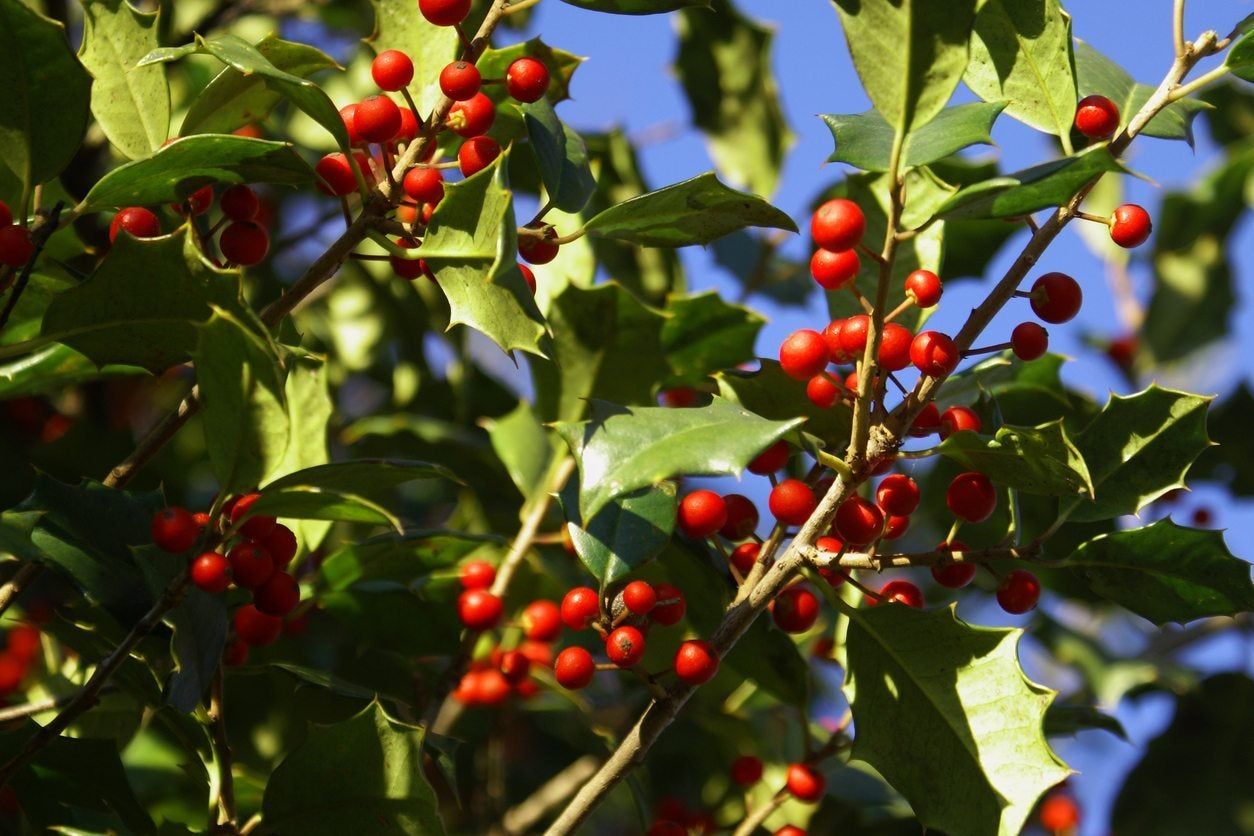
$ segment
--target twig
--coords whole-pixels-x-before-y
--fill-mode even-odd
[[[29,585],[40,577],[44,570],[44,565],[32,561],[24,563],[0,589],[0,617],[16,599]]]
[[[31,717],[52,710],[61,708],[68,704],[77,696],[77,692],[73,693],[0,709],[0,724]],[[115,690],[113,686],[107,686],[101,690],[101,695]]]
[[[216,823],[219,828],[226,828],[233,832],[237,832],[237,815],[232,767],[233,759],[228,735],[224,710],[223,687],[223,669],[220,663],[212,679],[209,713],[209,720],[212,748],[214,752],[218,777],[217,785],[218,797],[217,802]]]
[[[500,828],[505,834],[519,834],[531,832],[536,824],[554,808],[568,798],[598,769],[598,759],[592,755],[586,755],[573,762],[542,785],[529,797],[505,813]]]

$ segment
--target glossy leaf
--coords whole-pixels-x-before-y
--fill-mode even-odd
[[[582,138],[559,119],[548,102],[543,99],[538,102],[524,105],[522,109],[529,139],[538,161],[540,174],[545,186],[548,201],[557,208],[569,213],[578,213],[586,204],[597,187],[589,165],[587,147]]]
[[[992,144],[991,127],[1007,103],[1002,101],[966,103],[944,109],[934,118],[913,131],[907,136],[902,153],[902,166],[921,166],[941,159],[971,145]],[[888,171],[895,130],[877,111],[871,110],[860,114],[842,115],[829,114],[820,116],[831,131],[836,147],[828,162],[844,162],[868,171]]]
[[[91,100],[92,113],[114,147],[130,159],[146,157],[168,138],[170,112],[170,91],[163,68],[159,66],[137,67],[139,60],[158,46],[157,14],[138,11],[126,0],[90,0],[83,3],[84,31],[79,57],[94,78]]]
[[[848,441],[852,419],[851,408],[842,402],[829,409],[822,409],[814,405],[805,395],[806,383],[787,376],[775,360],[761,360],[759,369],[755,371],[729,370],[716,376],[720,396],[765,418],[774,420],[805,419],[802,429],[824,441],[830,449],[842,448]]]
[[[709,406],[683,409],[652,407],[624,407],[600,401],[592,401],[592,420],[578,423],[562,422],[555,427],[576,457],[581,475],[580,514],[585,519],[591,519],[613,499],[675,476],[737,474],[758,454],[803,421],[769,421],[717,397]]]
[[[676,483],[667,481],[614,499],[595,515],[589,523],[585,523],[579,512],[580,485],[578,479],[570,479],[561,495],[561,503],[567,518],[566,528],[579,558],[585,567],[599,582],[602,589],[627,577],[638,567],[658,554],[668,543],[675,524],[678,503]]]
[[[1040,795],[1070,774],[1045,741],[1041,726],[1054,693],[1030,681],[1019,666],[1016,647],[1023,631],[972,627],[957,619],[952,608],[927,612],[893,604],[861,609],[851,616],[846,640],[848,665],[845,686],[857,728],[852,757],[870,764],[904,795],[925,827],[948,833],[1014,834],[1020,831]]]
[[[297,355],[288,358],[287,376],[284,384],[290,430],[290,441],[283,460],[271,476],[276,478],[327,463],[329,459],[328,444],[329,426],[334,410],[328,383],[329,371],[325,360],[311,355]],[[307,552],[317,548],[330,529],[331,521],[303,519],[286,522]]]
[[[945,221],[943,256],[939,273],[951,283],[964,278],[983,278],[994,260],[1013,236],[1020,235],[1026,237],[1029,231],[1023,226],[997,219],[955,219]],[[998,168],[996,160],[982,159],[973,160],[963,156],[955,155],[930,164],[929,168],[934,175],[944,182],[960,188],[997,176]]]
[[[1093,488],[1085,462],[1063,428],[1062,421],[1031,428],[1001,426],[992,438],[969,432],[954,433],[938,447],[941,454],[968,468],[988,475],[998,485],[1034,494],[1057,496],[1081,495],[1092,496]]]
[[[1060,371],[1066,360],[1058,354],[1047,354],[1030,363],[1017,362],[1006,356],[995,356],[963,370],[948,378],[937,399],[937,405],[942,409],[955,405],[969,405],[983,394],[996,398],[1009,392],[1037,398],[1047,398],[1065,404],[1068,396],[1061,380]]]
[[[664,355],[671,368],[674,382],[698,383],[714,372],[732,368],[753,359],[755,340],[766,320],[748,308],[723,301],[715,291],[689,296],[671,296],[665,312],[668,316],[662,328],[662,346]]]
[[[1233,556],[1227,549],[1222,531],[1183,528],[1167,518],[1142,528],[1119,531],[1092,539],[1081,546],[1067,561],[1072,573],[1096,593],[1160,625],[1170,622],[1182,623],[1210,616],[1229,616],[1254,610],[1254,585],[1250,579],[1250,564]]]
[[[1087,182],[1104,173],[1123,170],[1103,145],[1076,155],[1048,162],[1011,174],[993,178],[962,189],[939,209],[944,217],[968,218],[989,217],[999,218],[1015,217],[1064,204]]]
[[[1132,119],[1153,93],[1154,86],[1138,83],[1118,65],[1086,43],[1080,41],[1075,48],[1077,91],[1080,97],[1098,93],[1110,99],[1119,107],[1122,128]],[[1170,104],[1149,122],[1141,131],[1143,135],[1166,139],[1183,140],[1193,145],[1192,122],[1197,113],[1207,107],[1197,99],[1185,97]]]
[[[436,81],[442,68],[457,58],[460,43],[454,28],[437,26],[428,22],[419,11],[417,3],[409,0],[370,0],[374,13],[374,32],[365,41],[377,54],[390,49],[400,50],[409,55],[415,66],[414,81],[410,86],[411,92],[421,111],[430,112],[442,95]],[[503,77],[503,73],[484,77]]]

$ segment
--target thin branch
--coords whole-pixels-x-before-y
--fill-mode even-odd
[[[0,709],[0,724],[31,717],[66,706],[77,696],[77,692],[73,693]],[[113,686],[107,686],[101,690],[101,695],[115,690]]]
[[[535,825],[557,806],[567,799],[598,769],[598,759],[592,755],[586,755],[573,762],[542,785],[529,797],[505,813],[500,828],[505,834],[520,834],[532,832]]]
[[[211,735],[211,742],[216,764],[218,797],[217,802],[216,823],[220,829],[225,828],[232,832],[237,832],[237,814],[232,767],[233,758],[228,735],[224,710],[223,687],[223,669],[220,663],[212,679],[209,713],[209,723]]]
[[[1184,34],[1185,0],[1174,0],[1173,9],[1173,44],[1176,57],[1181,60],[1186,54],[1188,48],[1186,44]]]
[[[2,616],[21,593],[43,574],[44,568],[42,564],[31,561],[23,564],[14,574],[0,589],[0,616]]]

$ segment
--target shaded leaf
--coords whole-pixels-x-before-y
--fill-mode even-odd
[[[659,14],[691,6],[708,6],[711,0],[564,0],[562,1],[582,9],[618,14],[635,15]]]
[[[716,376],[720,396],[765,418],[774,420],[805,419],[802,430],[823,440],[830,449],[843,448],[849,437],[852,420],[852,410],[842,402],[826,410],[815,406],[805,395],[806,382],[793,379],[785,374],[775,360],[762,360],[758,371],[726,371]]]
[[[586,205],[596,187],[589,165],[587,147],[582,138],[559,119],[546,99],[538,102],[524,105],[522,109],[529,139],[538,160],[540,174],[545,186],[548,201],[557,208],[569,213],[577,213]]]
[[[746,307],[727,303],[713,290],[705,293],[689,296],[673,296],[668,300],[661,338],[663,353],[672,370],[672,383],[698,383],[714,372],[735,367],[753,359],[755,339],[766,320]]]
[[[970,432],[954,433],[942,442],[938,449],[941,454],[971,469],[985,474],[1000,486],[1035,494],[1065,496],[1077,494],[1093,495],[1093,488],[1085,462],[1067,434],[1060,420],[1034,428],[1001,426],[991,438]]]
[[[945,217],[969,218],[988,217],[1001,218],[1019,216],[1064,204],[1086,183],[1104,173],[1122,170],[1122,166],[1111,155],[1105,146],[1097,146],[1073,156],[1047,162],[1015,173],[992,178],[963,188],[940,208],[939,213]]]
[[[411,531],[403,534],[384,534],[345,546],[325,560],[320,571],[320,580],[331,590],[344,590],[357,583],[389,582],[401,586],[416,584],[433,571],[454,566],[471,553],[486,547],[501,545],[500,538],[449,531]]]
[[[658,554],[668,543],[675,524],[678,503],[676,484],[668,481],[613,499],[587,525],[579,513],[579,479],[569,479],[559,498],[567,518],[567,528],[577,555],[586,568],[599,582],[602,589],[628,577],[638,567]]]

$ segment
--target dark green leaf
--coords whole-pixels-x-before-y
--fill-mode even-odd
[[[940,214],[946,217],[965,218],[992,217],[996,218],[1015,217],[1064,204],[1086,183],[1104,173],[1123,170],[1104,145],[1071,156],[1048,162],[1011,174],[993,178],[962,189],[941,207]]]
[[[665,312],[668,316],[662,328],[663,353],[671,367],[674,383],[698,383],[714,372],[733,368],[754,358],[755,339],[766,320],[746,307],[725,303],[714,290],[691,296],[671,296]]]
[[[938,447],[941,454],[971,469],[985,474],[999,485],[1029,493],[1054,496],[1093,495],[1093,487],[1084,461],[1068,436],[1060,420],[1034,428],[1001,426],[992,438],[969,432],[954,433]]]
[[[1246,81],[1254,81],[1254,32],[1246,32],[1237,42],[1230,47],[1224,64],[1233,75]]]
[[[585,524],[579,512],[580,480],[570,479],[561,494],[561,504],[567,518],[567,529],[581,562],[600,583],[602,589],[627,577],[638,567],[658,554],[668,542],[675,524],[677,508],[676,484],[668,481],[611,500],[592,520],[590,524]]]
[[[1054,703],[1047,709],[1044,721],[1044,730],[1047,737],[1066,736],[1074,736],[1080,732],[1092,730],[1103,730],[1125,741],[1130,741],[1122,724],[1115,716],[1103,712],[1092,706]]]
[[[1086,43],[1080,41],[1075,48],[1076,71],[1078,94],[1082,97],[1095,94],[1106,96],[1118,105],[1122,128],[1136,114],[1154,92],[1154,86],[1138,83],[1118,65]],[[1145,135],[1159,138],[1182,140],[1193,144],[1192,122],[1197,113],[1207,106],[1194,98],[1185,98],[1172,103],[1151,120],[1140,132]]]
[[[993,143],[990,132],[993,122],[1006,106],[1006,102],[993,101],[964,104],[944,109],[937,116],[908,135],[902,151],[902,166],[921,166],[941,159],[971,145]],[[894,134],[894,130],[877,111],[871,110],[860,114],[846,115],[821,115],[836,142],[836,151],[827,159],[831,162],[845,162],[868,171],[888,171]]]
[[[644,15],[664,13],[691,6],[709,6],[711,0],[562,0],[570,5],[589,10],[616,14],[635,15]]]
[[[585,59],[563,50],[550,47],[538,38],[496,49],[488,48],[475,64],[484,78],[495,78],[504,77],[510,64],[521,57],[530,56],[544,63],[550,74],[550,85],[546,98],[553,105],[570,98],[569,91],[573,74]],[[490,86],[483,91],[491,97],[495,94],[500,101],[508,98],[505,90],[493,91]]]
[[[548,202],[565,212],[576,213],[584,208],[596,188],[588,160],[588,151],[583,139],[560,120],[546,99],[535,103],[524,105],[522,109],[529,139],[539,163],[540,174],[545,186]]]
[[[1010,238],[1017,233],[1027,233],[1026,227],[1006,220],[952,219],[945,222],[943,259],[938,273],[951,282],[963,278],[982,278],[990,264]],[[996,161],[986,159],[974,160],[956,155],[932,163],[929,167],[933,174],[945,182],[958,187],[966,186],[997,176],[998,170]]]
[[[271,475],[277,477],[327,463],[329,459],[328,444],[329,425],[334,409],[328,382],[329,372],[326,361],[312,355],[294,354],[289,357],[285,387],[290,429],[289,444],[282,462]],[[288,523],[306,552],[317,548],[330,529],[332,522],[323,520],[289,520]]]
[[[853,413],[846,404],[838,404],[829,409],[816,407],[805,395],[806,383],[787,376],[775,360],[762,360],[758,371],[727,371],[716,376],[720,395],[763,417],[773,420],[806,419],[802,429],[824,441],[830,449],[843,448],[849,437]]]
[[[111,143],[130,160],[145,157],[164,143],[168,136],[170,113],[170,92],[163,68],[158,66],[137,67],[139,60],[158,46],[157,13],[139,12],[125,0],[89,0],[83,3],[84,31],[79,57],[94,78],[91,99],[92,112]]]
[[[227,606],[222,596],[208,594],[193,586],[187,589],[182,600],[165,618],[173,629],[172,656],[177,666],[170,677],[164,700],[176,710],[186,713],[194,711],[208,693],[213,675],[219,668],[227,636],[229,621]],[[160,577],[161,583],[153,591],[157,596],[169,582],[171,577]],[[169,574],[178,571],[179,565],[174,565]],[[147,553],[156,554],[155,548]]]
[[[1061,404],[1067,403],[1067,394],[1060,377],[1060,371],[1066,360],[1058,354],[1047,354],[1030,363],[1017,362],[1005,356],[992,357],[948,378],[937,400],[938,406],[942,409],[955,405],[969,405],[983,394],[996,398],[1009,394],[1051,399]]]
[[[433,571],[453,566],[474,551],[501,544],[499,538],[446,531],[413,531],[403,534],[385,534],[346,546],[326,559],[319,574],[328,589],[340,591],[360,582],[387,582],[403,586],[417,583]]]
[[[1254,433],[1249,433],[1249,421],[1254,412],[1254,394],[1247,383],[1242,385],[1209,414],[1208,428],[1217,445],[1203,453],[1193,471],[1196,478],[1217,480],[1225,483],[1230,491],[1242,497],[1254,496],[1254,467],[1250,466],[1254,459]]]

